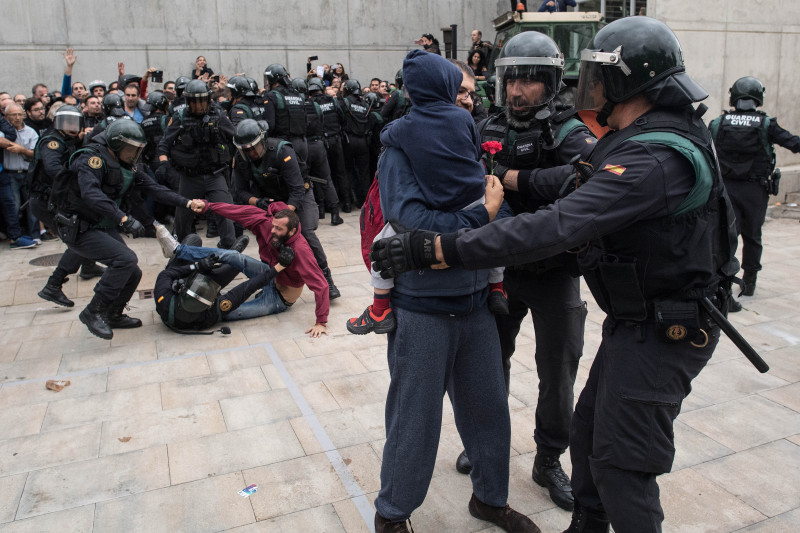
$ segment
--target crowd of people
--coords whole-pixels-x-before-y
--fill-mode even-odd
[[[315,293],[315,323],[305,332],[314,338],[325,334],[330,301],[340,296],[315,230],[329,212],[332,226],[376,193],[383,212],[371,254],[374,303],[346,324],[351,333],[387,333],[390,377],[380,491],[376,500],[375,531],[402,531],[425,497],[434,469],[445,391],[450,397],[464,448],[454,465],[473,480],[469,514],[513,532],[539,532],[532,520],[508,506],[511,363],[522,322],[530,311],[536,333],[535,357],[539,382],[532,478],[560,508],[573,512],[568,532],[660,531],[663,518],[656,477],[670,470],[675,453],[672,426],[693,379],[708,362],[720,337],[719,323],[701,300],[720,313],[736,310],[730,287],[737,269],[733,214],[755,226],[746,232],[744,295],[753,295],[759,266],[762,206],[749,211],[724,191],[732,180],[748,195],[772,185],[772,142],[800,152],[800,140],[757,111],[765,90],[758,80],[743,78],[731,89],[732,110],[708,130],[701,118],[706,92],[686,74],[678,41],[666,24],[645,17],[629,17],[600,29],[584,55],[575,106],[561,99],[564,58],[553,39],[538,32],[524,32],[508,40],[496,59],[488,110],[474,94],[492,48],[475,29],[468,62],[443,59],[434,36],[424,33],[392,81],[373,78],[363,85],[339,63],[315,65],[309,56],[304,74],[293,78],[283,64],[267,65],[262,85],[245,73],[215,74],[201,55],[189,75],[162,82],[163,73],[151,67],[141,76],[126,73],[121,62],[114,83],[72,81],[75,52],[68,48],[61,92],[36,83],[30,97],[0,92],[3,218],[12,249],[27,248],[58,235],[69,247],[39,295],[61,306],[74,306],[61,290],[69,274],[101,277],[80,319],[97,337],[112,339],[114,329],[142,326],[123,312],[141,277],[136,257],[120,235],[158,238],[168,263],[156,282],[156,308],[164,323],[177,332],[205,329],[218,322],[286,312],[306,285]],[[574,387],[583,346],[586,306],[580,296],[580,274],[607,315],[601,346],[573,414]],[[241,255],[248,241],[244,228],[258,240],[260,261]],[[207,221],[206,237],[220,241],[206,248],[195,229],[199,215]],[[571,448],[572,480],[563,469],[559,458]],[[222,294],[239,272],[248,280]],[[718,166],[711,133],[725,159]]]

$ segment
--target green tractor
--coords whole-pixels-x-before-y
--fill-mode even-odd
[[[555,41],[564,55],[565,64],[563,80],[567,87],[562,93],[562,98],[569,103],[573,103],[579,74],[580,54],[599,30],[605,25],[602,15],[597,12],[570,12],[551,13],[543,12],[507,12],[494,20],[493,25],[496,31],[496,38],[488,62],[487,78],[495,73],[495,62],[505,42],[513,36],[526,31],[537,31],[547,35]],[[486,107],[490,104],[486,96],[486,81],[479,81],[477,91]]]

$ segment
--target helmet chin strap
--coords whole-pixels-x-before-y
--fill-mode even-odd
[[[614,109],[616,104],[611,102],[607,100],[603,106],[603,108],[599,111],[597,115],[596,120],[599,125],[604,127],[608,126],[607,120],[610,116]]]

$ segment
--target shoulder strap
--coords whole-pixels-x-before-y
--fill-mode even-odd
[[[285,108],[285,104],[283,95],[279,92],[274,90],[269,93],[269,94],[273,96],[275,100],[277,109],[282,110]]]
[[[721,117],[716,117],[718,118],[713,119],[709,125],[709,129],[712,135],[712,139],[716,142],[718,134],[721,121]]]
[[[775,155],[774,146],[769,142],[768,131],[770,121],[770,117],[765,114],[763,116],[762,126],[759,131],[759,134],[763,148],[770,159],[774,159],[774,153]]]
[[[247,116],[247,118],[252,119],[253,115],[252,111],[249,106],[246,105],[241,103],[238,103],[233,106],[234,109],[238,108],[244,110],[244,111]]]
[[[582,122],[574,118],[570,117],[562,124],[556,137],[556,141],[559,143],[563,141],[571,132],[582,126],[586,126]]]

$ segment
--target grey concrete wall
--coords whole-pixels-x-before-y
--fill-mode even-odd
[[[767,88],[763,110],[779,120],[781,127],[800,135],[800,70],[796,67],[800,54],[800,1],[779,0],[648,0],[648,15],[662,20],[674,30],[682,45],[688,72],[711,94],[705,102],[709,109],[705,118],[709,121],[727,107],[729,98],[728,90],[735,80],[744,76],[754,76],[761,80]],[[777,148],[778,165],[785,166],[800,163],[800,156],[781,148]]]
[[[78,58],[72,78],[86,83],[97,78],[108,81],[117,77],[116,62],[124,62],[128,73],[142,74],[149,66],[163,68],[167,80],[190,74],[197,55],[204,55],[215,72],[228,74],[244,72],[261,82],[264,67],[275,62],[284,64],[293,75],[304,75],[306,58],[311,55],[319,55],[319,64],[341,62],[349,74],[364,83],[373,77],[393,80],[405,54],[416,46],[412,41],[429,32],[442,39],[440,28],[457,23],[462,60],[466,56],[472,28],[482,29],[485,39],[494,39],[490,21],[509,8],[508,0],[440,0],[436,1],[372,0],[307,0],[279,2],[272,0],[139,0],[124,2],[89,0],[0,0],[0,90],[29,93],[33,83],[42,82],[52,89],[60,88],[64,65],[61,53],[67,45],[75,48]]]

